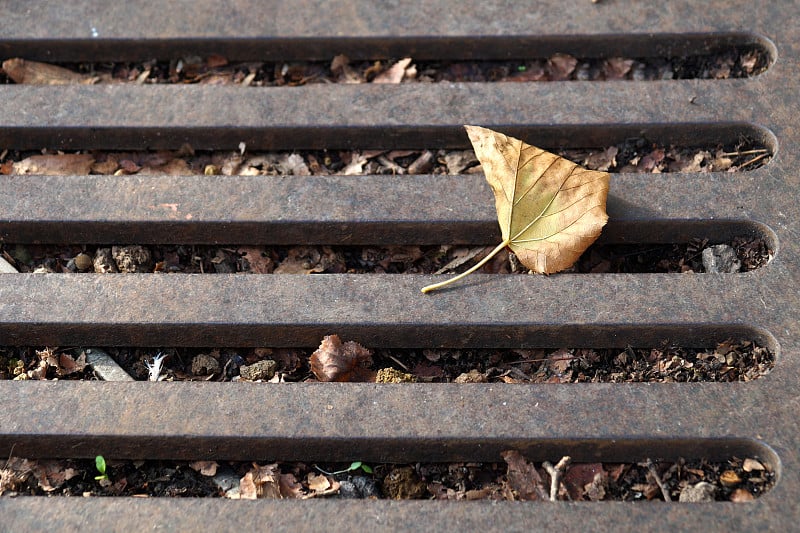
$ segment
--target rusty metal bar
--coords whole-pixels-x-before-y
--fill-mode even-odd
[[[436,278],[417,275],[310,275],[182,274],[96,275],[14,274],[0,276],[0,343],[18,345],[59,345],[84,344],[128,346],[315,346],[324,335],[334,333],[378,347],[502,347],[561,346],[567,338],[570,346],[640,346],[670,338],[677,341],[703,339],[700,345],[728,338],[731,324],[733,332],[775,330],[791,324],[792,316],[775,315],[776,303],[782,300],[782,289],[770,281],[781,267],[769,267],[738,275],[676,275],[672,274],[520,276],[479,275],[435,296],[421,296],[420,289]],[[707,294],[726,294],[739,305],[722,305]]]
[[[0,101],[0,144],[10,148],[38,149],[44,146],[67,149],[177,149],[186,142],[196,149],[236,149],[242,141],[251,149],[379,149],[432,147],[466,148],[468,144],[462,125],[473,123],[496,128],[545,148],[606,146],[633,137],[645,137],[655,142],[684,144],[719,143],[746,136],[774,148],[774,137],[765,127],[773,124],[752,124],[754,117],[769,117],[776,104],[793,93],[767,74],[756,80],[723,80],[712,83],[687,80],[663,82],[549,83],[462,83],[379,85],[315,85],[258,90],[232,86],[172,85],[139,86],[130,84],[50,87],[13,85],[3,86],[5,98]],[[642,101],[659,102],[659,106],[641,106]]]
[[[0,238],[8,242],[181,244],[206,243],[243,244],[488,244],[500,239],[492,194],[482,175],[463,176],[335,176],[313,177],[145,176],[0,176]],[[759,222],[766,220],[772,207],[770,198],[751,198],[749,190],[767,175],[769,168],[742,175],[717,174],[695,175],[614,175],[607,207],[611,220],[602,237],[605,242],[685,242],[696,236],[722,241],[738,235],[759,235],[774,249],[777,244],[773,231]],[[722,195],[750,204],[748,217],[743,217],[740,209],[714,201]]]

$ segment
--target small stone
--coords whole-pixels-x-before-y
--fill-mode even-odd
[[[117,273],[118,271],[116,264],[113,259],[110,248],[100,248],[96,251],[93,263],[95,272],[103,274],[108,273]]]
[[[755,470],[760,471],[766,470],[765,469],[764,465],[758,461],[754,459],[749,458],[745,458],[742,469],[746,472],[751,472]]]
[[[486,383],[488,380],[486,375],[474,369],[467,373],[463,373],[456,377],[454,381],[457,383]]]
[[[692,486],[688,486],[680,492],[679,502],[690,503],[710,502],[714,500],[716,489],[711,483],[705,482],[700,482]]]
[[[132,245],[128,246],[113,246],[111,252],[119,272],[130,273],[152,272],[154,267],[151,253],[147,248],[137,245]]]
[[[74,262],[77,269],[81,271],[86,271],[93,267],[93,260],[88,254],[84,253],[80,253],[74,258]]]
[[[215,374],[220,371],[220,366],[218,361],[210,355],[206,354],[199,354],[192,359],[191,368],[192,375],[204,375]]]
[[[402,372],[393,368],[383,368],[378,371],[375,379],[376,383],[394,383],[417,382],[416,377],[411,374],[405,373]]]
[[[738,488],[731,493],[730,497],[730,501],[738,503],[745,502],[749,502],[755,499],[754,495],[745,489],[741,488]]]
[[[702,261],[704,268],[707,273],[735,273],[740,271],[741,267],[741,263],[738,258],[734,249],[727,245],[721,244],[705,248],[702,252]]]
[[[338,482],[340,483],[339,494],[341,498],[350,499],[354,499],[361,498],[360,494],[353,483],[348,480],[342,480]]]
[[[271,379],[274,375],[278,364],[273,360],[263,360],[253,363],[252,365],[240,367],[240,376],[244,379],[251,381],[263,380],[264,381]]]
[[[733,470],[727,470],[721,474],[719,479],[721,484],[726,487],[730,488],[739,485],[742,481],[741,477]]]

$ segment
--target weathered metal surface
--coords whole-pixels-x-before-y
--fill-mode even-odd
[[[0,237],[7,242],[87,243],[272,244],[492,244],[500,238],[491,190],[482,175],[462,176],[367,176],[281,177],[177,176],[0,176]],[[607,242],[682,242],[699,235],[718,241],[749,234],[763,236],[773,247],[777,244],[772,230],[764,224],[773,206],[769,198],[751,198],[752,187],[769,177],[769,168],[734,176],[728,174],[614,175],[608,201],[609,223],[601,239]],[[735,203],[718,201],[721,196],[735,199]],[[59,191],[44,196],[40,191]]]
[[[79,1],[67,14],[54,3],[7,3],[1,53],[42,58],[129,58],[185,50],[286,58],[346,52],[356,57],[433,53],[483,57],[517,54],[521,43],[538,52],[595,50],[599,53],[649,52],[713,48],[721,31],[723,41],[762,42],[776,61],[766,73],[749,80],[355,87],[351,86],[257,89],[222,87],[1,87],[0,145],[15,148],[175,148],[187,141],[196,148],[235,148],[241,140],[253,148],[466,146],[460,124],[472,122],[496,127],[546,146],[604,145],[638,133],[663,142],[724,141],[745,132],[760,139],[776,152],[770,164],[756,171],[732,175],[614,176],[609,204],[612,219],[606,239],[620,241],[679,241],[705,231],[720,239],[744,230],[762,233],[777,251],[774,261],[755,272],[733,276],[624,275],[482,276],[436,295],[418,294],[429,276],[371,276],[5,275],[0,277],[0,342],[7,344],[312,345],[332,331],[374,346],[620,346],[668,339],[705,344],[734,335],[760,339],[779,353],[774,371],[757,382],[730,384],[589,384],[577,386],[299,384],[295,385],[127,383],[1,382],[0,395],[13,409],[0,410],[0,455],[74,456],[405,461],[496,459],[500,449],[519,448],[535,459],[639,459],[645,457],[758,455],[777,470],[779,483],[755,503],[743,505],[545,505],[419,502],[227,502],[203,500],[0,499],[4,528],[118,530],[160,526],[172,530],[235,529],[263,520],[276,529],[317,522],[338,529],[379,525],[399,529],[477,529],[580,528],[591,522],[602,529],[791,529],[800,518],[800,425],[796,418],[800,356],[797,311],[800,298],[800,209],[797,204],[800,133],[796,125],[799,5],[793,2],[701,4],[687,1],[622,3],[571,1],[540,4],[461,2],[456,13],[449,2],[312,2],[225,6],[141,3],[108,6]],[[186,242],[315,242],[424,242],[485,242],[496,235],[486,188],[478,177],[434,178],[334,178],[329,181],[176,178],[2,177],[0,232],[5,239],[157,242],[167,235]],[[148,206],[179,203],[179,211],[166,213]],[[159,15],[183,7],[189,11],[179,19]],[[480,34],[470,47],[462,37]]]

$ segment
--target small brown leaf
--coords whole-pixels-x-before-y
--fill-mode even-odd
[[[261,466],[253,462],[253,467],[240,481],[240,499],[254,499],[258,498],[277,499],[281,498],[279,483],[280,471],[277,463]]]
[[[319,348],[312,355],[310,359],[311,370],[320,382],[370,382],[375,381],[376,373],[368,368],[372,365],[372,352],[355,342],[351,341],[343,343],[337,335],[325,336]]]
[[[87,365],[85,352],[84,354],[83,351],[76,361],[69,353],[61,353],[58,358],[57,374],[60,376],[64,376],[83,371]]]
[[[548,61],[548,68],[552,81],[560,81],[569,79],[577,65],[577,59],[570,55],[557,53],[550,57]]]
[[[214,461],[196,461],[189,464],[190,467],[204,476],[212,477],[216,475],[217,469],[219,465]]]
[[[405,58],[400,60],[383,72],[379,74],[373,79],[373,83],[386,84],[397,84],[401,82],[404,76],[406,69],[410,64],[412,60],[411,58]]]
[[[324,475],[318,475],[312,472],[308,473],[308,486],[310,490],[317,492],[323,492],[327,490],[331,487],[331,483],[329,479]]]
[[[87,175],[91,171],[94,161],[94,157],[90,154],[48,154],[32,156],[13,164],[13,174],[28,175]]]
[[[541,476],[532,463],[529,463],[517,450],[509,450],[501,453],[501,456],[508,465],[508,472],[507,474],[509,485],[518,493],[521,500],[536,501],[534,500],[549,501],[549,496],[545,490]]]
[[[254,247],[241,247],[236,250],[241,255],[243,255],[249,266],[249,272],[260,274],[267,274],[272,272],[275,267],[274,263],[270,257],[265,252],[264,248]]]
[[[594,482],[595,476],[600,475],[603,479],[607,479],[602,463],[578,463],[570,466],[564,475],[562,480],[572,500],[581,500],[587,491],[586,487]]]
[[[303,485],[299,482],[297,480],[294,474],[288,473],[286,474],[281,474],[279,480],[279,485],[281,496],[285,498],[291,498],[298,499],[304,497]]]
[[[239,498],[244,499],[249,499],[253,500],[257,499],[257,488],[254,479],[254,475],[252,471],[246,473],[244,477],[240,480],[239,493]]]
[[[16,58],[12,58],[3,62],[2,67],[6,74],[17,84],[52,85],[79,84],[90,84],[96,82],[97,78],[81,74],[55,65]]]

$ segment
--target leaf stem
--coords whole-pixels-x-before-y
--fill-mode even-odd
[[[510,238],[509,240],[505,240],[495,248],[484,258],[482,260],[466,271],[445,281],[423,287],[421,290],[424,294],[438,289],[457,281],[479,269],[503,249],[510,244]]]

